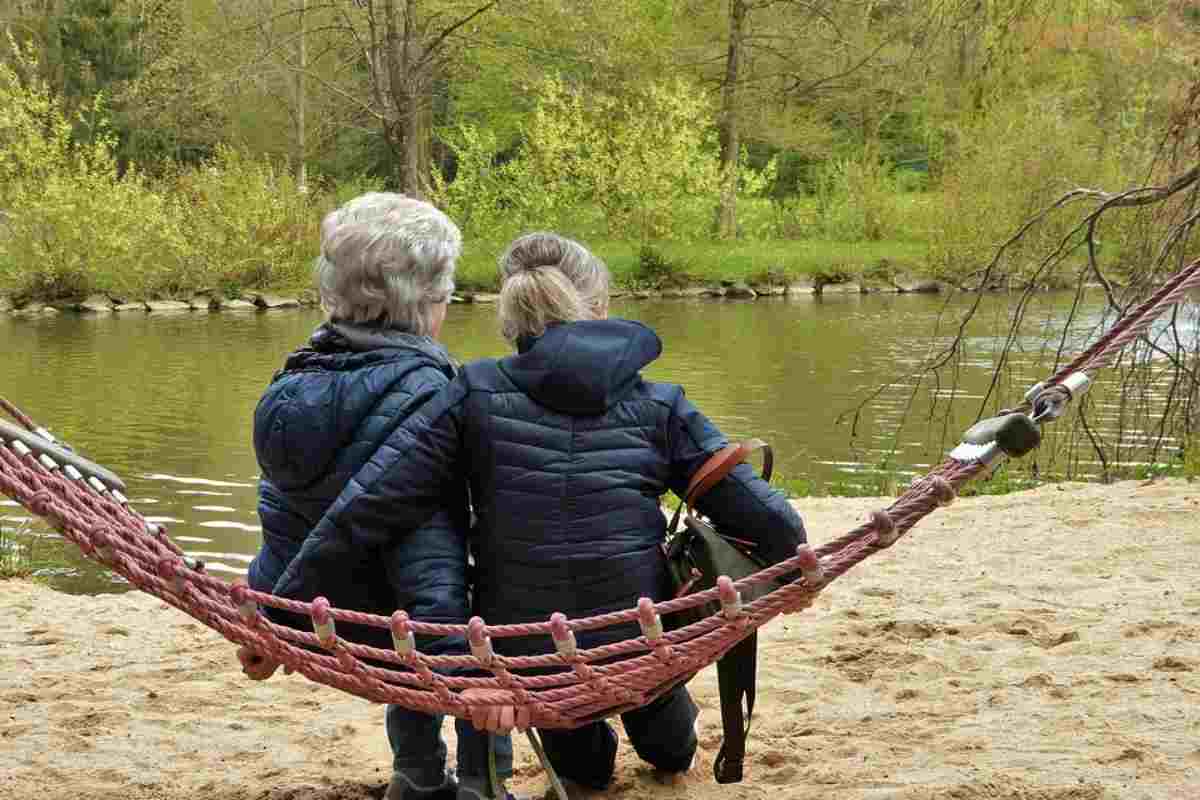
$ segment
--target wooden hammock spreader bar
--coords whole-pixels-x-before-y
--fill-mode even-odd
[[[38,428],[34,431],[26,431],[0,418],[0,437],[10,442],[15,446],[17,442],[35,453],[41,463],[51,469],[63,469],[69,477],[75,480],[99,481],[101,487],[93,484],[93,488],[103,488],[123,494],[127,489],[125,483],[113,472],[83,457],[59,443],[44,429]]]
[[[469,717],[474,707],[513,706],[522,725],[566,729],[644,705],[714,661],[755,630],[778,615],[806,609],[826,586],[866,559],[898,542],[920,519],[954,500],[960,486],[991,470],[1004,458],[1021,456],[1040,441],[1039,425],[1056,420],[1090,383],[1086,370],[1106,363],[1190,288],[1200,284],[1200,260],[1178,273],[1151,298],[1126,315],[1088,351],[1028,393],[1021,409],[974,426],[943,463],[911,484],[899,498],[853,530],[818,547],[801,546],[794,557],[737,582],[723,576],[713,589],[656,603],[644,598],[635,608],[572,621],[558,612],[542,623],[490,626],[476,617],[467,626],[423,623],[400,612],[387,617],[331,607],[323,597],[308,603],[284,599],[210,576],[201,563],[187,558],[162,530],[133,511],[123,496],[101,480],[73,480],[45,450],[36,451],[7,426],[0,428],[0,490],[52,525],[85,554],[140,588],[199,620],[232,642],[252,646],[311,679],[374,701],[393,703],[417,710]],[[577,632],[636,622],[642,635],[598,648],[579,649]],[[336,633],[339,622],[367,625],[390,631],[394,648],[380,649],[345,640]],[[461,636],[469,643],[470,655],[427,655],[416,646],[416,636]],[[665,631],[661,617],[718,600],[719,612],[679,629]],[[500,655],[494,640],[517,637],[544,637],[543,654],[517,657]],[[264,605],[309,617],[313,623],[312,633],[274,624],[261,612]],[[741,604],[736,593],[786,575],[788,582],[752,602]],[[463,699],[465,689],[489,689],[478,698]]]

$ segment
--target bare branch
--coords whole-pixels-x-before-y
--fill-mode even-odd
[[[498,5],[499,0],[492,0],[471,13],[446,27],[426,46],[426,56],[417,63],[418,68],[428,61],[430,54],[437,52],[444,41],[456,31],[486,12]]]

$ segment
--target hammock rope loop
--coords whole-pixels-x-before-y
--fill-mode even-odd
[[[878,509],[871,512],[871,526],[875,533],[875,542],[881,548],[888,548],[898,540],[898,532],[892,516],[885,510]]]
[[[718,577],[716,582],[719,592],[721,612],[727,621],[732,622],[743,619],[742,598],[741,594],[734,586],[732,579],[725,575]]]

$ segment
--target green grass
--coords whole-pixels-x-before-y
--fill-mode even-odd
[[[37,570],[44,566],[35,552],[35,538],[30,535],[29,523],[22,523],[18,529],[0,527],[0,579],[31,577]]]
[[[877,471],[865,473],[858,479],[838,479],[823,482],[808,478],[776,478],[771,483],[781,489],[791,498],[822,497],[897,497],[906,489],[913,479],[912,473],[895,470],[882,469]],[[1024,491],[1044,485],[1097,479],[1056,473],[1034,475],[1018,462],[1008,462],[1000,467],[989,477],[977,479],[960,488],[959,497],[995,496]],[[1179,460],[1167,463],[1140,465],[1114,469],[1108,476],[1108,481],[1129,480],[1142,480],[1182,477],[1192,481],[1200,477],[1200,448],[1188,447]]]
[[[45,577],[71,571],[69,552],[75,550],[64,539],[54,534],[52,530],[45,522],[36,519],[19,523],[14,527],[0,525],[0,580],[17,578],[39,580]]]
[[[920,273],[926,250],[925,242],[917,241],[844,242],[808,239],[802,240],[733,241],[727,242],[654,242],[650,243],[671,266],[675,276],[683,282],[712,285],[723,280],[753,282],[768,273],[790,280],[813,279],[819,276],[858,276],[887,264],[894,270]],[[465,290],[496,291],[498,286],[495,259],[505,245],[480,243],[471,247],[461,260],[457,272],[457,284]],[[636,288],[644,284],[639,268],[640,243],[608,240],[586,242],[610,266],[616,287]]]
[[[1200,436],[1188,442],[1183,449],[1182,464],[1182,475],[1190,480],[1200,478]]]

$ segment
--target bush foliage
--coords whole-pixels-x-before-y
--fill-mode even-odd
[[[301,194],[289,173],[266,161],[229,148],[219,148],[215,156],[199,166],[152,180],[131,163],[120,169],[116,156],[117,139],[104,129],[103,97],[97,99],[86,115],[97,127],[84,145],[76,142],[71,133],[80,120],[70,118],[59,99],[39,79],[22,77],[12,66],[0,63],[0,147],[0,207],[4,212],[0,234],[0,289],[22,296],[46,300],[77,298],[97,291],[114,296],[180,297],[197,290],[222,290],[231,295],[250,288],[293,287],[307,282],[307,263],[315,253],[318,209],[327,198]],[[23,75],[36,75],[33,52],[19,49]]]
[[[870,112],[869,96],[833,114],[839,134],[823,138],[799,117],[790,123],[817,139],[778,146],[749,138],[738,162],[737,239],[714,242],[717,199],[720,194],[716,96],[702,81],[655,73],[637,80],[594,81],[570,70],[529,80],[520,113],[504,128],[467,114],[440,118],[439,142],[449,154],[431,174],[430,198],[462,226],[466,240],[461,286],[493,286],[495,252],[520,231],[553,228],[608,250],[620,280],[655,285],[681,277],[734,279],[766,271],[846,273],[873,267],[880,252],[914,270],[966,285],[1015,229],[1068,190],[1078,187],[1117,192],[1145,183],[1156,140],[1167,123],[1163,92],[1150,81],[1170,82],[1171,66],[1142,65],[1128,76],[1128,56],[1149,43],[1136,26],[1113,23],[1089,50],[1070,27],[987,29],[985,39],[1010,48],[1004,70],[927,87],[912,103]],[[0,292],[53,301],[102,291],[114,296],[183,296],[201,289],[235,295],[252,288],[291,289],[308,284],[321,213],[362,191],[385,187],[380,177],[315,179],[316,190],[302,192],[288,164],[229,146],[205,146],[201,157],[139,165],[107,124],[105,91],[64,100],[46,83],[34,52],[10,39],[0,73]],[[1057,215],[1030,232],[1001,267],[1003,277],[1021,284],[1068,234],[1071,215]],[[1150,258],[1131,214],[1100,229],[1101,257],[1117,279],[1126,265]],[[1080,251],[1057,267],[1066,277],[1073,277],[1084,257]]]

